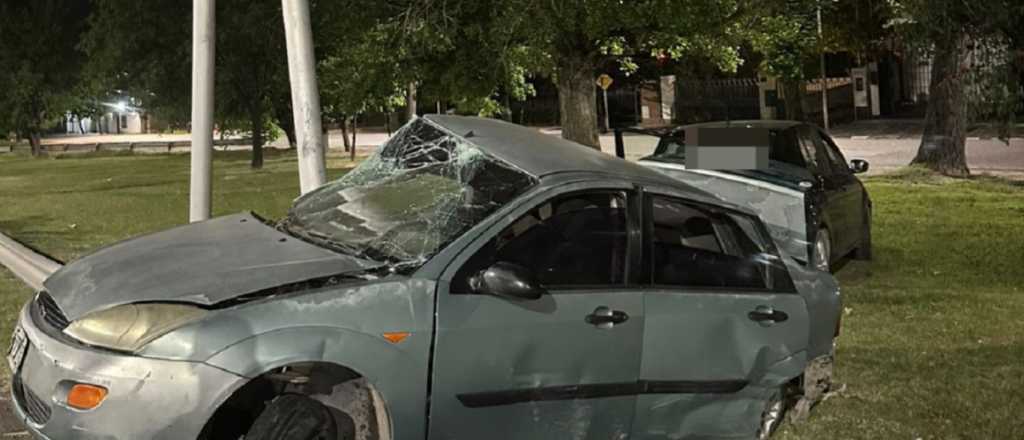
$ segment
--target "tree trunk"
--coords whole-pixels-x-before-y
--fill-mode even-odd
[[[783,87],[785,111],[785,117],[787,120],[800,121],[804,121],[806,117],[803,104],[803,99],[806,89],[803,81],[789,80],[783,81]]]
[[[392,114],[389,110],[385,115],[386,130],[389,138],[390,138],[392,133],[391,122]]]
[[[966,57],[966,38],[956,37],[944,42],[937,42],[933,62],[923,136],[917,154],[910,164],[919,164],[946,175],[955,176],[965,176],[969,175],[965,152],[967,107],[964,84],[967,66],[961,64]]]
[[[358,114],[352,117],[352,148],[350,152],[350,160],[354,162],[356,158],[357,148],[358,115]]]
[[[29,139],[31,151],[32,156],[37,157],[42,156],[42,151],[41,138],[39,133],[35,132],[30,132],[28,137]]]
[[[297,145],[297,139],[290,106],[283,106],[283,108],[274,107],[275,116],[278,124],[285,134],[290,148],[294,149]]]
[[[408,88],[406,98],[406,121],[410,121],[416,116],[417,112],[417,87],[414,81],[408,84]]]
[[[597,126],[597,113],[596,88],[594,74],[594,65],[588,60],[564,57],[558,62],[556,83],[559,97],[560,120],[563,138],[600,150],[599,136]]]
[[[263,146],[264,142],[263,123],[263,115],[258,111],[253,110],[250,115],[250,119],[252,135],[252,150],[251,169],[261,169],[264,163]]]
[[[341,119],[340,127],[342,132],[343,142],[345,152],[349,152],[352,148],[351,146],[350,139],[348,135],[348,117],[344,115]]]

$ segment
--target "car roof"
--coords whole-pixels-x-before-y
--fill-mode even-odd
[[[806,125],[806,122],[787,120],[734,120],[730,121],[716,121],[690,124],[681,126],[678,128],[763,128],[777,130],[782,130],[801,125]]]
[[[484,152],[505,161],[538,178],[561,173],[592,173],[617,176],[626,179],[668,185],[697,193],[704,194],[701,190],[686,185],[648,168],[559,137],[542,133],[535,129],[499,120],[475,117],[430,114],[423,117],[475,145]]]

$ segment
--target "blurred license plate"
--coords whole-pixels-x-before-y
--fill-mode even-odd
[[[11,344],[7,356],[8,361],[13,374],[17,374],[19,368],[27,351],[29,343],[28,339],[23,329],[20,326],[15,328],[14,332],[11,338]]]

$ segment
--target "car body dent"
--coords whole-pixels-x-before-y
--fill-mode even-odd
[[[684,165],[671,163],[651,161],[638,162],[662,172],[672,177],[708,192],[722,199],[741,206],[758,214],[768,227],[770,234],[778,246],[786,250],[792,257],[804,262],[808,261],[808,229],[805,220],[805,192],[728,173],[686,169]]]
[[[516,371],[517,366],[543,367],[536,354],[566,355],[557,347],[540,346],[556,335],[533,332],[534,341],[509,337],[509,329],[492,326],[488,317],[501,317],[502,307],[543,312],[530,319],[551,324],[550,295],[533,303],[488,297],[455,297],[447,291],[455,273],[483,244],[539,202],[559,194],[588,189],[631,191],[649,187],[670,188],[674,196],[750,214],[759,207],[721,201],[710,189],[687,184],[635,164],[619,169],[606,158],[585,154],[578,164],[560,164],[535,158],[523,167],[539,176],[538,183],[455,238],[411,273],[392,273],[388,268],[325,250],[281,233],[245,213],[172,230],[194,245],[179,250],[199,253],[197,259],[182,261],[144,258],[146,244],[166,244],[170,237],[157,234],[100,251],[98,258],[86,257],[48,285],[79,315],[128,301],[140,294],[143,301],[195,302],[210,310],[207,314],[152,341],[133,356],[117,355],[121,359],[202,367],[227,375],[232,379],[203,396],[213,409],[246,380],[294,363],[325,362],[345,367],[363,376],[380,396],[391,419],[393,439],[456,438],[465,415],[509,416],[500,408],[471,408],[456,398],[460,384],[480,382],[471,368],[438,382],[439,368],[479,354],[461,343],[483,344],[484,352],[512,363],[494,362],[495,376],[510,378],[521,388],[630,381],[628,390],[644,389],[638,378],[654,381],[659,377],[641,377],[646,308],[643,288],[633,297],[607,295],[607,305],[630,310],[628,351],[636,370],[632,375],[595,367],[582,356],[571,371]],[[609,432],[653,439],[657,432],[735,435],[759,418],[762,402],[772,389],[799,375],[809,359],[828,354],[841,303],[833,277],[797,264],[787,247],[779,249],[797,292],[788,293],[792,326],[805,326],[774,350],[757,341],[739,341],[736,348],[758,350],[730,372],[744,387],[726,398],[716,393],[678,394],[646,393],[618,397],[595,413],[595,402],[580,397],[563,406],[544,401],[520,404],[512,414],[530,418],[554,408],[563,412],[570,432],[603,436]],[[570,348],[575,335],[612,335],[586,326],[584,315],[594,309],[577,293],[568,293],[581,313],[552,324],[571,330],[559,336]],[[233,237],[216,245],[235,248],[228,252],[248,258],[240,249],[267,254],[236,262],[208,256],[204,241],[216,242],[220,234]],[[88,264],[127,264],[127,274],[113,273],[111,280],[99,280],[87,269]],[[165,278],[163,292],[156,282],[142,279],[146,273],[161,273],[167,263],[177,279]],[[278,287],[338,275],[336,282],[293,290]],[[274,267],[290,267],[287,276],[263,275],[252,268]],[[252,274],[254,279],[214,280],[223,272]],[[386,332],[409,332],[409,336],[395,344],[383,338]],[[512,338],[524,342],[515,352],[501,353]],[[741,332],[721,332],[719,342],[743,338]],[[495,147],[511,157],[528,157],[506,145]],[[446,331],[461,331],[462,339],[441,340]],[[589,341],[598,355],[619,356],[624,353],[602,353],[603,345]],[[498,141],[479,130],[470,140]],[[494,431],[474,418],[471,424],[480,432]],[[197,289],[193,274],[214,288]],[[85,291],[88,301],[69,297]],[[651,372],[671,366],[650,364]],[[742,428],[722,429],[738,420]],[[280,243],[286,255],[274,253]],[[473,334],[490,324],[490,331]],[[438,359],[444,352],[456,357]],[[518,419],[507,418],[509,427]]]
[[[724,395],[706,394],[677,394],[640,396],[637,402],[634,425],[643,428],[634,431],[632,438],[637,439],[693,438],[708,439],[750,439],[757,430],[766,399],[794,377],[799,376],[807,362],[806,351],[800,351],[773,364],[757,373],[756,383],[746,387],[726,400]],[[722,423],[723,419],[734,421],[734,423]]]
[[[393,419],[402,422],[391,425],[394,439],[414,438],[423,430],[429,357],[432,335],[435,282],[395,275],[380,280],[341,285],[260,300],[217,311],[206,319],[191,324],[157,339],[140,352],[141,356],[199,361],[242,376],[251,378],[283,366],[303,362],[325,362],[349,368],[363,376],[380,395]],[[396,344],[386,341],[383,332],[410,332],[408,337]]]
[[[415,332],[397,345],[388,343],[380,336],[329,327],[292,327],[253,336],[229,347],[206,361],[206,363],[251,378],[280,367],[302,362],[324,362],[345,367],[361,375],[378,392],[391,419],[392,439],[408,439],[421,438],[425,429],[430,346],[432,335],[428,332]]]
[[[21,369],[34,373],[20,377],[25,387],[51,405],[51,415],[45,423],[47,433],[73,433],[84,438],[148,438],[166,440],[197,437],[206,422],[220,404],[235,390],[247,382],[244,377],[204,363],[171,361],[146,358],[67,344],[35,326],[27,305],[21,312],[19,322],[32,343]],[[98,408],[88,411],[73,409],[62,403],[61,384],[71,381],[105,386],[109,393]],[[28,419],[20,403],[12,406],[21,420],[34,435],[45,438],[40,425]],[[129,414],[164,414],[167,408],[174,408],[178,418],[133,417]],[[112,415],[118,415],[117,423],[112,423]]]
[[[187,225],[129,240],[110,246],[65,266],[45,281],[44,285],[68,319],[73,321],[91,312],[128,303],[154,301],[184,302],[207,306],[264,289],[326,276],[365,271],[381,264],[345,256],[294,238],[267,225],[251,214],[244,213]]]

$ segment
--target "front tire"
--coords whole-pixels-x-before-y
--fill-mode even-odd
[[[339,439],[350,440],[355,436],[339,436],[339,423],[331,409],[319,402],[306,396],[297,394],[284,394],[271,401],[255,421],[245,436],[245,440],[335,440]],[[343,427],[342,431],[349,431]]]

